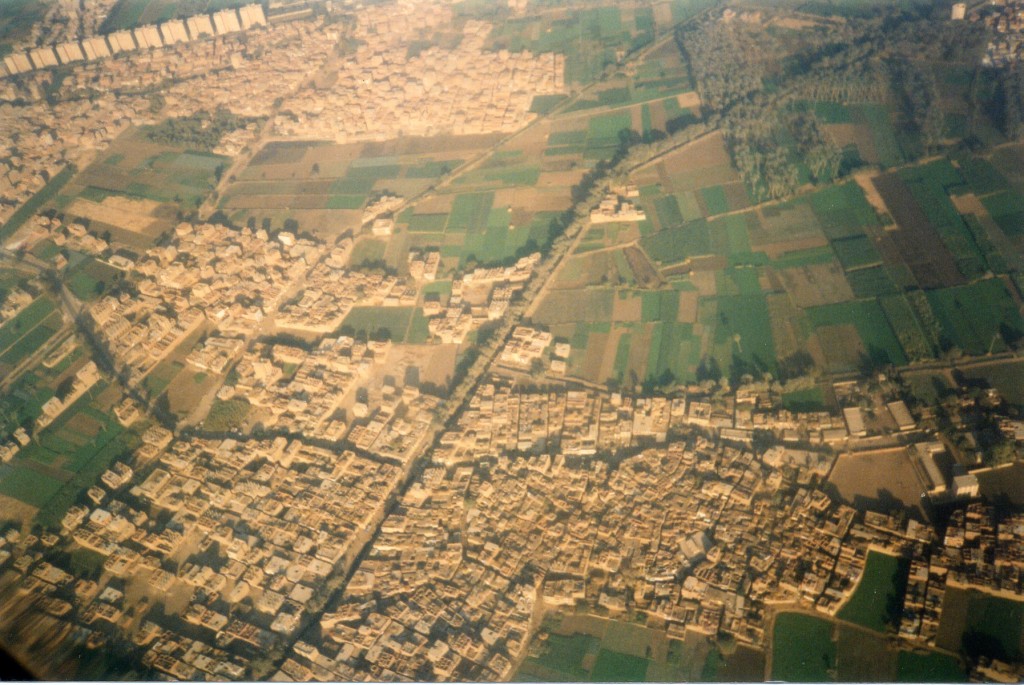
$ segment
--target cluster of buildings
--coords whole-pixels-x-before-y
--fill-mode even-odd
[[[367,378],[373,366],[384,361],[391,343],[361,342],[343,336],[338,338],[327,338],[310,351],[287,345],[264,345],[244,354],[234,370],[235,383],[226,385],[217,393],[221,399],[243,398],[258,411],[252,418],[267,427],[280,427],[300,431],[307,436],[336,441],[344,437],[347,427],[341,407],[342,400],[354,389],[357,383]]]
[[[499,355],[498,363],[511,368],[529,371],[535,362],[542,362],[542,358],[553,340],[551,333],[522,326],[517,326],[513,331],[511,337]]]
[[[962,590],[981,590],[988,594],[1020,601],[1024,591],[1024,516],[1017,514],[998,515],[993,507],[978,503],[973,503],[952,512],[941,541],[927,548],[912,560],[899,630],[901,637],[924,640],[930,645],[936,644],[944,598],[948,588]]]
[[[354,306],[409,306],[416,303],[416,289],[406,292],[408,288],[395,277],[379,272],[348,271],[348,256],[351,250],[351,241],[346,238],[328,254],[327,258],[316,265],[308,275],[300,298],[283,305],[275,321],[279,327],[291,331],[326,334],[336,331]]]
[[[277,133],[348,141],[388,139],[397,135],[475,134],[518,130],[534,116],[529,112],[534,96],[564,91],[564,56],[552,53],[535,56],[528,52],[488,51],[484,49],[491,25],[473,20],[466,21],[459,43],[451,49],[431,46],[413,55],[408,47],[445,14],[435,4],[427,11],[417,3],[396,3],[365,8],[361,13],[355,37],[364,42],[340,63],[334,84],[322,90],[305,91],[284,103],[286,113],[274,119]]]
[[[52,45],[98,34],[102,24],[116,4],[118,0],[96,0],[92,2],[83,3],[72,0],[61,0],[57,2],[47,4],[42,20],[32,23],[25,35],[15,38],[12,48],[19,51],[25,51],[39,45]]]
[[[151,49],[247,30],[255,26],[265,26],[267,22],[260,4],[250,4],[237,9],[225,9],[209,15],[197,15],[184,19],[171,20],[158,25],[147,25],[118,31],[105,35],[93,35],[80,41],[70,40],[51,46],[40,46],[24,52],[15,52],[5,56],[3,61],[4,75],[12,76],[36,70],[79,62],[101,60],[123,52]]]
[[[28,594],[54,623],[54,632],[97,648],[116,634],[133,646],[142,665],[175,678],[241,678],[254,673],[246,668],[269,648],[292,636],[311,619],[308,612],[326,598],[326,580],[346,571],[369,533],[383,516],[385,501],[400,480],[399,468],[345,452],[340,454],[296,441],[178,441],[167,447],[168,437],[147,435],[150,449],[136,455],[135,468],[119,463],[103,475],[91,506],[75,505],[66,514],[59,540],[101,556],[102,572],[89,580],[41,559],[39,538],[16,538],[21,551],[14,565],[24,571],[11,606]],[[171,622],[154,615],[175,616]],[[150,517],[145,510],[164,512]]]
[[[20,287],[16,286],[10,290],[5,292],[5,296],[0,303],[0,326],[11,320],[32,303],[35,299],[32,295]]]
[[[323,247],[284,233],[273,239],[263,230],[231,229],[221,225],[180,223],[170,244],[152,248],[132,266],[137,296],[126,293],[104,296],[88,309],[97,329],[117,361],[130,369],[130,382],[137,383],[170,351],[201,326],[209,324],[226,333],[245,337],[253,335],[266,315],[273,313],[321,254]]]
[[[995,38],[989,43],[982,61],[983,66],[998,67],[1013,65],[1019,61],[1024,54],[1024,3],[1019,0],[993,0],[968,9],[966,3],[960,2],[953,5],[951,11],[951,20],[964,20],[981,23],[995,34]]]
[[[997,517],[991,508],[975,504],[955,510],[940,542],[929,526],[898,516],[858,512],[830,498],[820,487],[831,471],[835,452],[782,442],[757,456],[708,419],[722,407],[706,395],[640,398],[558,387],[528,392],[494,378],[480,385],[389,514],[385,506],[432,431],[436,400],[387,379],[371,393],[356,387],[374,358],[387,356],[387,343],[361,343],[345,337],[326,340],[313,350],[273,343],[244,354],[225,396],[237,393],[265,410],[265,424],[303,434],[302,439],[240,440],[177,439],[158,426],[148,430],[132,461],[113,465],[65,517],[60,536],[18,538],[1,546],[19,597],[78,642],[98,646],[117,634],[134,644],[141,664],[172,677],[266,677],[252,665],[257,657],[286,644],[277,678],[330,680],[401,679],[508,680],[547,611],[563,608],[657,616],[672,635],[728,632],[744,643],[762,646],[774,606],[799,605],[834,615],[852,595],[872,552],[901,556],[912,562],[899,633],[908,641],[933,645],[947,587],[970,588],[1019,600],[1024,596],[1024,517]],[[99,577],[75,578],[45,551],[61,545],[91,550],[104,559]],[[347,439],[359,454],[342,448],[341,397],[352,426]],[[732,402],[734,419],[758,392],[745,387]],[[214,361],[226,339],[209,338],[201,349]],[[327,589],[351,570],[344,592],[331,598]],[[16,602],[4,608],[13,621],[27,608]],[[772,413],[761,424],[781,436]],[[361,548],[372,539],[369,551],[356,563]]]
[[[0,223],[6,222],[15,211],[69,164],[84,167],[115,138],[131,126],[151,125],[166,117],[180,117],[224,107],[241,116],[269,116],[277,100],[292,93],[309,75],[311,68],[324,62],[339,40],[341,30],[320,20],[274,23],[259,30],[228,34],[209,40],[173,44],[158,50],[139,50],[119,54],[117,59],[73,63],[61,81],[55,81],[51,69],[20,74],[17,80],[0,78],[0,128],[8,133],[0,144]],[[256,137],[252,129],[227,134],[223,152],[236,152]],[[161,107],[154,111],[154,102],[144,91],[160,87]]]
[[[517,393],[501,385],[484,384],[472,398],[469,407],[433,454],[433,464],[406,492],[399,507],[383,521],[379,535],[336,605],[328,605],[321,621],[320,641],[296,643],[280,673],[291,679],[354,679],[362,672],[379,679],[509,679],[543,610],[597,608],[613,615],[636,610],[664,619],[672,636],[692,629],[712,636],[724,630],[747,644],[762,645],[772,606],[793,602],[833,615],[853,593],[872,551],[911,558],[911,583],[903,613],[905,639],[929,641],[929,634],[911,630],[919,600],[914,578],[933,561],[950,581],[1021,600],[1021,539],[1024,529],[1019,516],[991,523],[992,510],[975,504],[955,512],[944,544],[935,541],[930,525],[870,512],[862,521],[853,508],[835,502],[816,486],[831,470],[832,455],[781,446],[770,449],[762,458],[685,430],[685,413],[676,402],[654,399],[619,404],[621,431],[632,425],[635,436],[623,444],[649,446],[627,459],[583,459],[572,443],[546,429],[547,442],[519,441],[553,418],[559,425],[596,424],[607,397],[585,392]],[[941,593],[930,604],[941,612]],[[950,561],[951,546],[960,557]]]
[[[500,319],[506,312],[513,296],[525,287],[541,257],[540,253],[533,253],[517,260],[515,264],[505,267],[477,268],[453,281],[450,295],[445,306],[441,305],[440,300],[432,300],[424,304],[424,315],[428,317],[428,329],[430,334],[444,343],[462,344],[471,330],[483,323]],[[434,258],[432,252],[426,252],[424,277]]]
[[[35,430],[39,431],[52,423],[66,409],[70,406],[100,380],[100,375],[95,361],[89,361],[74,374],[69,391],[62,396],[55,395],[41,405],[41,414],[36,421]]]
[[[606,196],[596,209],[590,211],[590,224],[596,224],[614,222],[637,222],[646,220],[646,215],[644,211],[627,200],[622,199],[618,195],[613,193]]]

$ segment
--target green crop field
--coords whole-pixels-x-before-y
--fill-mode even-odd
[[[16,463],[0,465],[0,494],[14,498],[27,504],[38,508],[46,504],[63,487],[64,482],[32,467],[31,463],[16,462]]]
[[[865,125],[872,134],[873,140],[882,167],[891,167],[900,165],[906,160],[896,136],[889,111],[885,106],[880,104],[867,103],[850,106],[855,122]]]
[[[42,347],[62,326],[62,320],[59,313],[54,312],[29,331],[4,351],[0,357],[0,365],[13,367],[20,363]]]
[[[47,297],[42,297],[36,299],[12,319],[6,322],[0,329],[0,352],[4,352],[39,325],[57,309],[56,304],[53,300]]]
[[[609,322],[612,317],[612,308],[615,291],[611,289],[587,289],[585,290],[558,290],[549,292],[536,311],[534,319],[539,322],[550,324],[572,322]]]
[[[881,257],[869,238],[865,235],[861,235],[832,241],[831,245],[844,269],[848,270],[881,263]]]
[[[354,307],[345,318],[340,329],[341,334],[372,339],[387,339],[404,342],[414,310],[414,307],[368,307]]]
[[[864,228],[878,225],[878,220],[873,208],[867,201],[860,187],[855,182],[848,182],[842,185],[830,186],[814,193],[809,200],[812,208],[819,221],[826,236],[831,240],[851,237],[863,234]]]
[[[992,278],[968,285],[926,292],[927,297],[947,341],[969,354],[985,354],[990,351],[1001,351],[1006,349],[1004,338],[1015,340],[1024,334],[1024,322],[1012,297],[1001,280]]]
[[[598,149],[618,146],[620,142],[619,135],[621,131],[630,129],[632,125],[631,114],[627,113],[613,113],[593,116],[588,123],[587,147],[591,149]]]
[[[411,214],[408,219],[410,232],[439,233],[443,233],[448,220],[448,215],[444,214]]]
[[[65,277],[65,282],[69,289],[81,300],[90,301],[97,299],[105,290],[117,280],[121,278],[121,271],[93,258],[88,257],[68,271]]]
[[[641,239],[640,244],[641,248],[656,261],[663,264],[670,264],[683,261],[690,257],[709,254],[711,250],[711,240],[709,228],[707,222],[702,219],[688,223],[678,228],[664,230]]]
[[[718,360],[723,369],[732,369],[735,361],[744,364],[751,370],[775,372],[776,357],[771,331],[771,322],[764,297],[759,294],[746,294],[716,298],[717,307],[715,323],[714,342]]]
[[[494,193],[486,193],[479,193],[458,195],[455,199],[446,226],[446,232],[452,232],[484,231],[488,223],[489,213],[493,203]]]
[[[883,266],[874,266],[851,271],[846,273],[846,278],[855,296],[859,298],[872,297],[895,294],[898,290]]]
[[[689,368],[694,357],[700,354],[700,341],[693,336],[693,324],[683,323],[659,322],[653,324],[650,339],[650,346],[647,357],[646,379],[657,381],[666,380],[669,374],[675,381],[688,381],[693,379]]]
[[[930,652],[923,654],[917,652],[901,651],[898,656],[898,665],[897,678],[898,682],[921,683],[937,683],[968,682],[967,676],[960,662],[953,656],[936,652]]]
[[[822,682],[834,679],[829,675],[836,662],[836,648],[830,637],[832,624],[824,619],[802,614],[790,613],[781,613],[776,617],[772,639],[772,671],[770,677],[774,680],[797,682]]]
[[[649,662],[647,659],[602,648],[598,654],[590,675],[590,681],[595,682],[645,682]]]
[[[1010,236],[1017,236],[1024,233],[1024,196],[1012,191],[1001,191],[986,197],[982,201],[989,213],[1003,231]]]
[[[641,292],[642,307],[641,320],[645,322],[674,322],[677,314],[679,299],[678,291],[672,290],[651,292]]]
[[[912,361],[922,360],[932,357],[936,352],[921,326],[913,309],[902,295],[894,295],[880,298],[879,302],[885,314],[908,358]]]
[[[909,560],[871,551],[868,556],[862,576],[853,594],[837,613],[838,618],[855,623],[879,632],[895,629],[898,625],[909,569]]]
[[[724,188],[720,185],[716,185],[703,188],[700,191],[701,197],[706,208],[709,216],[714,215],[722,214],[729,211],[729,207]]]
[[[889,325],[881,306],[875,301],[853,301],[815,307],[805,310],[811,323],[816,327],[834,325],[850,324],[855,327],[870,357],[877,362],[894,364],[898,366],[906,364],[907,360],[897,337]]]

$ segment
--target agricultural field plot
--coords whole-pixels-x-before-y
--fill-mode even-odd
[[[771,677],[794,682],[966,682],[967,676],[962,664],[954,657],[934,651],[914,651],[900,650],[881,635],[867,630],[838,625],[826,618],[804,614],[785,612],[777,616],[772,637],[773,656]]]
[[[927,289],[958,285],[964,282],[955,260],[907,184],[897,174],[887,174],[873,178],[873,182],[899,228],[886,232],[882,242],[892,242],[900,258],[909,268],[920,287]],[[921,250],[920,245],[929,245],[931,249]]]
[[[225,191],[218,205],[236,223],[252,223],[267,227],[281,227],[288,218],[298,223],[299,229],[330,236],[361,224],[363,208],[369,201],[382,194],[410,197],[420,193],[496,142],[496,136],[440,136],[433,138],[406,138],[380,143],[336,144],[324,141],[272,142],[264,146]]]
[[[908,362],[897,337],[890,326],[881,307],[876,300],[859,300],[809,308],[805,311],[816,332],[825,327],[852,326],[856,331],[867,357],[874,363],[891,364],[902,366]],[[830,347],[822,340],[825,350]]]
[[[39,297],[0,328],[0,375],[6,375],[25,359],[38,350],[63,326],[62,315],[56,303],[48,297]]]
[[[927,292],[928,302],[941,327],[945,344],[955,346],[969,354],[978,355],[1007,350],[1007,343],[1016,343],[1024,333],[1024,323],[1017,304],[1001,279],[992,278],[969,285]]]
[[[820,222],[809,202],[791,201],[783,204],[760,207],[757,211],[758,222],[750,229],[749,234],[752,249],[765,252],[771,259],[777,259],[785,253],[822,247],[828,244]]]
[[[975,381],[984,381],[988,386],[998,390],[1006,402],[1020,406],[1024,406],[1024,363],[1016,361],[1008,361],[1008,362],[964,369],[963,373],[966,378]]]
[[[936,652],[926,652],[922,653],[907,651],[901,651],[898,656],[897,667],[897,678],[899,682],[936,683],[967,682],[967,675],[959,661],[953,656]]]
[[[910,565],[909,560],[873,551],[869,551],[864,570],[852,595],[836,614],[838,618],[856,623],[877,632],[898,628]]]
[[[713,302],[713,316],[702,316],[700,320],[709,336],[712,353],[725,373],[731,377],[751,372],[756,377],[765,372],[777,373],[776,357],[769,311],[764,296],[760,294],[743,294],[717,297]]]
[[[446,267],[506,263],[535,250],[549,239],[552,221],[558,216],[555,212],[530,212],[525,207],[508,204],[496,205],[495,200],[500,195],[494,191],[432,197],[401,214],[396,221],[401,226],[407,227],[410,237],[410,247],[423,248],[440,248],[443,257],[447,257]],[[430,213],[419,213],[423,209]]]
[[[676,3],[671,14],[655,13],[648,7],[587,6],[581,9],[556,8],[542,16],[511,18],[496,25],[489,37],[485,49],[495,50],[504,49],[514,52],[525,50],[538,53],[555,51],[566,55],[565,79],[568,83],[583,84],[596,80],[607,66],[617,61],[617,51],[630,52],[648,43],[653,39],[655,30],[665,30],[681,17],[691,15],[710,5],[709,0],[690,0]]]
[[[148,247],[159,234],[173,226],[179,213],[194,211],[213,190],[220,175],[230,162],[229,158],[204,152],[196,152],[150,142],[142,129],[131,129],[117,138],[100,158],[72,178],[50,204],[57,210],[69,216],[88,220],[92,231],[98,234],[109,232],[114,240],[138,249]]]
[[[553,284],[554,288],[582,288],[588,286],[608,285],[612,287],[619,286],[630,286],[635,284],[635,278],[622,250],[584,253],[573,255],[564,261],[557,273]]]
[[[975,590],[952,587],[947,589],[943,602],[943,608],[936,640],[937,646],[956,652],[962,651],[974,659],[980,653],[1006,661],[1019,661],[1022,655],[1022,634],[1024,630],[1024,603],[994,596]]]
[[[722,654],[713,643],[698,636],[689,634],[682,640],[670,638],[663,631],[620,620],[611,620],[584,614],[551,615],[545,618],[541,634],[529,647],[526,658],[513,678],[513,682],[528,682],[536,680],[555,682],[570,680],[580,682],[652,682],[727,681],[731,679],[758,680],[764,676],[764,654],[757,650],[740,648],[727,656]]]
[[[64,277],[64,281],[67,286],[78,299],[88,302],[96,299],[104,293],[106,289],[121,280],[124,276],[122,271],[92,257],[86,256],[76,264],[72,261],[73,266],[69,267]]]
[[[855,237],[864,234],[866,229],[873,228],[880,225],[875,211],[856,182],[850,181],[840,185],[828,186],[794,202],[809,202],[812,210],[817,218],[825,235],[831,240]]]
[[[833,624],[824,618],[794,613],[781,613],[775,618],[772,636],[773,653],[771,679],[776,680],[808,682],[823,682],[835,679],[829,675],[836,663],[836,647],[831,638]]]
[[[338,333],[363,339],[378,340],[391,340],[395,342],[407,342],[416,344],[425,342],[429,336],[426,320],[421,309],[413,307],[354,307],[343,321]]]
[[[747,207],[751,203],[739,175],[733,167],[720,134],[716,132],[697,139],[652,164],[635,171],[631,178],[639,187],[657,187],[651,195],[661,194],[675,197],[680,211],[687,219],[710,216]]]
[[[948,160],[944,159],[902,170],[898,175],[914,196],[919,206],[954,258],[958,270],[967,279],[980,278],[988,269],[988,265],[972,234],[964,222],[949,196],[950,192],[957,193],[965,187],[964,180]]]
[[[101,380],[34,438],[32,443],[21,450],[11,462],[0,469],[0,494],[17,499],[39,509],[37,522],[54,526],[83,489],[93,484],[114,459],[121,458],[138,443],[138,426],[132,431],[126,431],[114,420],[111,409],[121,395],[116,388]],[[85,362],[83,358],[72,369]]]
[[[677,290],[643,291],[592,287],[581,289],[562,289],[550,291],[534,313],[533,321],[549,326],[553,334],[571,342],[570,373],[595,383],[616,382],[662,382],[691,379],[702,348],[701,338],[694,333],[697,314],[696,290]]]
[[[839,264],[834,260],[824,263],[790,267],[776,271],[796,307],[805,308],[848,301],[854,299],[854,294]]]

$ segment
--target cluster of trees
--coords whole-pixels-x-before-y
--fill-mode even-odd
[[[902,108],[907,118],[920,133],[926,150],[930,151],[936,149],[942,141],[944,129],[944,118],[940,103],[940,95],[933,71],[926,65],[910,61],[893,64],[893,75],[902,97]]]
[[[821,183],[830,183],[838,176],[842,159],[841,151],[828,140],[818,123],[816,118],[806,112],[796,114],[790,118],[789,127],[795,140],[797,147],[816,182]]]
[[[693,80],[701,96],[702,108],[706,117],[714,117],[747,100],[753,95],[764,89],[764,63],[754,56],[766,55],[766,46],[761,45],[766,34],[759,32],[755,33],[734,22],[726,22],[713,18],[698,22],[694,22],[678,32],[676,38],[678,46],[689,64]]]
[[[799,173],[786,148],[779,145],[778,140],[780,121],[778,113],[772,111],[767,103],[757,102],[734,108],[722,121],[726,144],[734,164],[744,179],[754,196],[760,200],[783,198],[793,194],[799,185]]]
[[[791,35],[764,30],[762,23],[747,23],[742,16],[727,20],[717,13],[677,31],[677,44],[689,64],[708,125],[722,128],[732,160],[755,197],[762,200],[784,198],[795,192],[799,184],[798,157],[807,165],[815,183],[829,183],[842,173],[842,155],[824,134],[813,114],[801,108],[805,101],[848,103],[869,102],[900,106],[905,126],[919,133],[926,152],[934,151],[943,144],[945,128],[939,87],[932,64],[936,62],[978,64],[985,41],[984,28],[964,22],[953,23],[932,17],[928,8],[892,8],[870,17],[823,23]],[[1015,70],[1004,77],[1001,90],[1006,134],[1013,138],[1024,134],[1024,72]],[[783,142],[787,129],[796,141],[796,150],[788,149]]]
[[[209,151],[216,147],[224,135],[233,130],[244,127],[251,123],[260,123],[262,118],[245,117],[237,116],[225,108],[221,107],[211,113],[201,111],[189,116],[168,119],[150,129],[146,135],[151,141],[163,144],[178,146],[196,150]]]
[[[1004,69],[999,78],[999,97],[1001,101],[1001,120],[1003,132],[1010,140],[1017,140],[1024,137],[1024,70],[1018,64]]]

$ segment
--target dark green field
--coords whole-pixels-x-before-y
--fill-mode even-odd
[[[882,632],[895,628],[898,624],[909,568],[909,560],[871,551],[868,556],[863,574],[853,595],[837,614],[838,618],[853,622],[876,631]]]
[[[831,639],[832,624],[827,620],[808,615],[791,613],[781,613],[776,617],[772,639],[772,668],[771,679],[795,682],[820,682],[835,680],[833,672],[836,662],[836,648]]]

